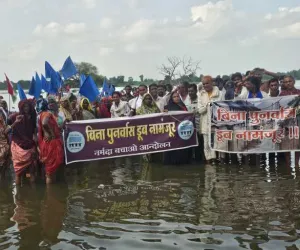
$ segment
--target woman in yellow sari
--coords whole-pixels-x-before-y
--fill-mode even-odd
[[[80,103],[80,107],[82,111],[82,116],[83,120],[86,120],[95,119],[95,117],[94,113],[92,109],[92,107],[88,99],[87,98],[83,98]]]

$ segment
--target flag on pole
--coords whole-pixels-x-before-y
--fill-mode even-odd
[[[64,64],[61,70],[62,76],[65,78],[63,79],[68,79],[73,76],[77,74],[78,72],[75,65],[72,60],[70,56],[69,56],[64,63]]]
[[[33,76],[32,79],[29,91],[29,95],[34,96],[37,100],[40,96],[42,87],[41,85],[41,81],[38,76],[35,80]]]
[[[26,95],[20,84],[18,82],[17,87],[20,100],[22,100],[27,99]]]
[[[50,83],[48,83],[48,82],[44,76],[42,75],[41,74],[42,89],[43,90],[48,93],[49,93],[50,87]]]
[[[81,74],[80,77],[80,88],[82,86],[87,77],[83,74]]]
[[[51,78],[52,73],[55,72],[56,72],[50,64],[49,62],[45,61],[45,74],[46,78]]]
[[[109,86],[106,82],[106,79],[104,79],[101,93],[101,96],[107,96],[108,95],[110,90]]]
[[[60,86],[60,80],[59,80],[57,72],[54,71],[51,76],[50,86],[49,93],[53,94],[57,94],[59,90]]]
[[[99,94],[100,94],[98,89],[92,77],[90,76],[88,76],[81,87],[80,88],[79,93],[89,99],[90,102],[94,102]]]
[[[109,90],[108,95],[111,96],[112,96],[115,91],[115,87],[111,84],[109,88]]]
[[[8,91],[8,93],[12,96],[14,96],[14,93],[13,86],[11,82],[5,73],[6,80]]]

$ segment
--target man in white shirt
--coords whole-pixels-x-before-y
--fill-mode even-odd
[[[149,86],[149,91],[153,99],[160,110],[162,113],[164,110],[165,105],[166,107],[165,101],[163,97],[158,96],[158,85],[154,83]]]
[[[146,85],[142,84],[138,87],[139,96],[134,98],[129,101],[129,106],[131,111],[130,112],[130,116],[134,116],[137,109],[141,107],[142,105],[143,96],[148,92],[148,87]]]
[[[187,82],[182,82],[184,83],[180,83],[178,87],[178,92],[180,95],[182,101],[187,107],[191,101],[189,96],[188,93],[189,83]]]

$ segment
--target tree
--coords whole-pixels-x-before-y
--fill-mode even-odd
[[[128,77],[128,81],[129,83],[133,83],[134,80],[133,77]]]
[[[176,71],[180,65],[181,63],[181,62],[180,58],[176,57],[168,57],[167,60],[168,61],[167,64],[162,64],[159,68],[160,73],[163,75],[164,75],[165,79],[175,79],[176,75],[177,75]]]
[[[90,63],[85,62],[81,62],[79,63],[75,63],[75,65],[77,69],[80,74],[91,75],[98,75],[98,71],[97,67],[93,65]]]
[[[181,74],[180,76],[181,78],[184,77],[190,80],[191,80],[192,77],[196,75],[198,70],[200,70],[200,61],[194,61],[191,57],[187,58],[188,57],[183,57],[183,59],[181,61],[182,70],[180,74]]]
[[[126,77],[121,75],[117,77],[117,82],[120,83],[124,83],[125,78]]]
[[[191,77],[197,74],[198,70],[200,70],[200,61],[195,61],[190,57],[188,57],[184,56],[183,58],[175,57],[168,57],[167,60],[167,64],[162,64],[159,68],[160,73],[164,76],[165,80],[168,81],[175,80],[178,76],[180,80],[186,80],[191,81]]]
[[[140,81],[143,82],[144,80],[144,75],[143,74],[138,77],[140,77]]]

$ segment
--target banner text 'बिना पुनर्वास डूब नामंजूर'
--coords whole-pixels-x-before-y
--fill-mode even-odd
[[[168,113],[156,114],[137,116],[133,117],[79,121],[68,123],[64,132],[64,142],[66,162],[67,164],[79,162],[106,159],[162,152],[167,151],[194,147],[198,145],[196,128],[195,127],[195,117],[193,113],[183,112],[170,112]]]
[[[300,151],[299,138],[299,128],[300,114],[297,115],[298,106],[300,99],[298,96],[285,96],[281,97],[260,99],[252,99],[232,101],[225,101],[215,102],[208,108],[211,115],[208,122],[211,129],[211,138],[212,148],[217,151],[223,152],[234,153],[259,154],[264,153]]]

